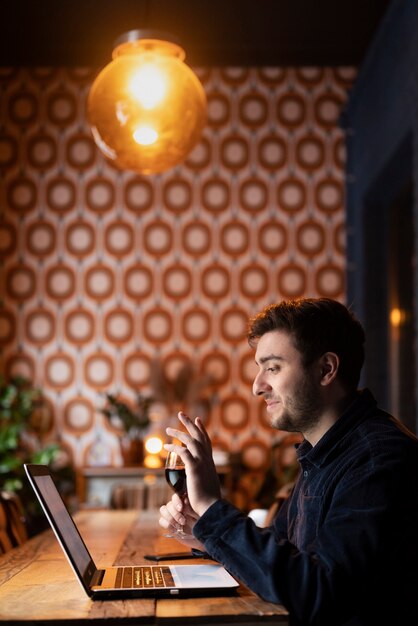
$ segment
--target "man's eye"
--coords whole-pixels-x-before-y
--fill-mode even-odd
[[[273,366],[271,367],[270,367],[266,370],[269,372],[275,373],[275,372],[279,371],[279,368],[277,366]]]

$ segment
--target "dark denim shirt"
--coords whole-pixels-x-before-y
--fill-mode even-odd
[[[418,624],[418,440],[396,420],[378,408],[371,392],[365,390],[358,393],[354,402],[313,448],[306,440],[297,450],[301,471],[292,494],[280,510],[271,528],[261,530],[246,516],[232,505],[222,500],[215,502],[194,526],[194,533],[212,557],[220,562],[234,575],[265,600],[286,605],[292,625],[348,626],[410,626]]]

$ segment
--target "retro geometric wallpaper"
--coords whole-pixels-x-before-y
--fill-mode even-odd
[[[267,304],[287,297],[324,295],[344,300],[344,137],[337,121],[356,72],[351,68],[251,68],[197,69],[208,96],[208,123],[200,142],[183,165],[158,176],[142,177],[130,172],[119,172],[105,162],[94,145],[86,119],[86,97],[95,72],[90,69],[2,69],[0,73],[1,97],[0,158],[1,179],[0,216],[1,301],[0,316],[1,371],[6,375],[22,372],[43,389],[55,416],[50,438],[59,436],[75,465],[120,463],[118,439],[100,415],[104,391],[114,391],[131,400],[136,389],[147,393],[151,363],[157,358],[171,377],[187,359],[216,380],[207,425],[218,446],[233,452],[241,450],[246,466],[256,469],[267,465],[273,435],[259,400],[251,397],[253,354],[245,340],[247,319]]]

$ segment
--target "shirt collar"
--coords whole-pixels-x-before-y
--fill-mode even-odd
[[[367,418],[371,411],[376,410],[377,402],[369,389],[364,389],[356,392],[355,399],[327,432],[323,436],[317,444],[313,447],[306,439],[299,445],[297,451],[297,457],[300,462],[307,461],[316,466],[320,467],[326,463],[327,459],[337,446],[341,445],[342,440],[361,422]]]

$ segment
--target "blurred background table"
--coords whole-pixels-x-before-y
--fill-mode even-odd
[[[147,510],[157,509],[171,498],[172,492],[166,482],[164,474],[164,468],[147,468],[139,466],[125,467],[106,467],[84,467],[78,470],[76,476],[76,489],[78,501],[82,508],[107,508]],[[230,498],[232,473],[230,465],[216,466],[220,478],[225,497]]]

